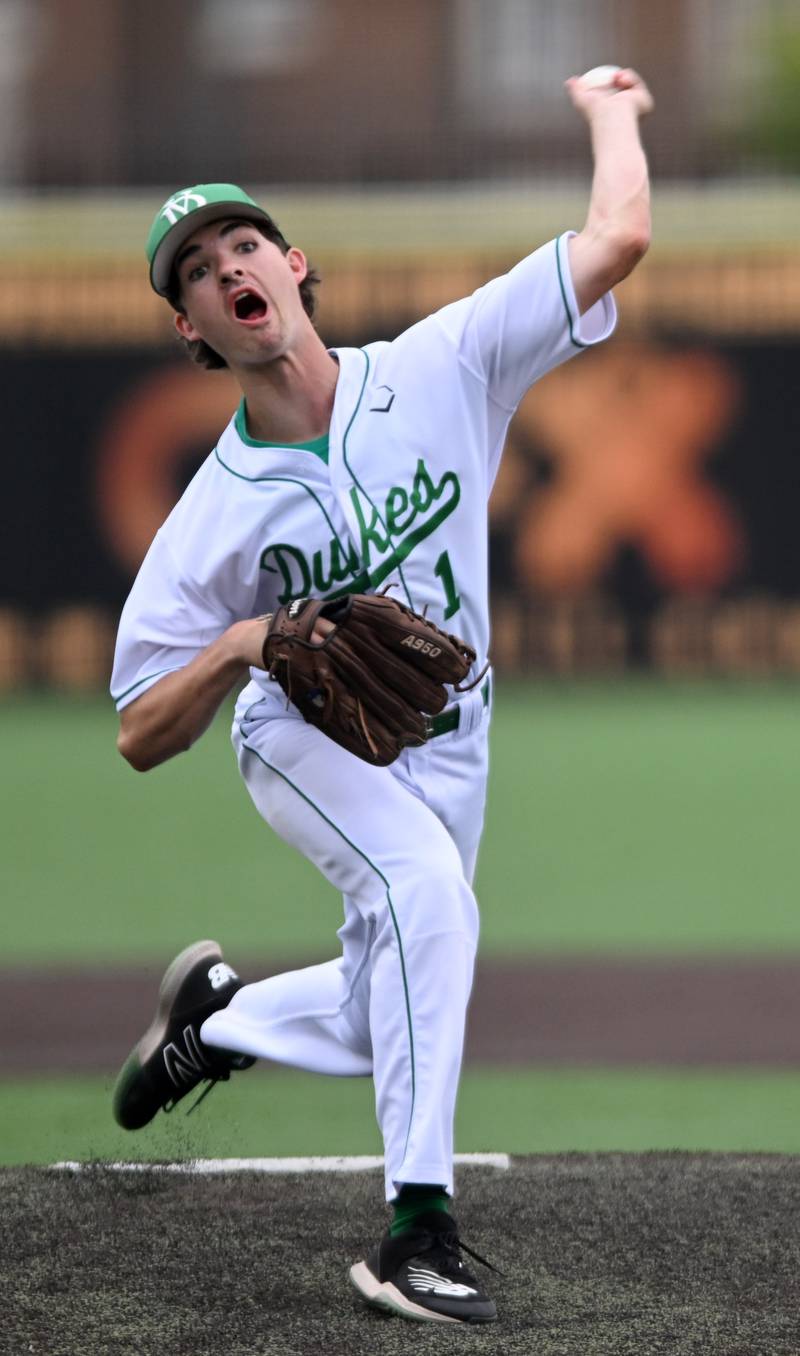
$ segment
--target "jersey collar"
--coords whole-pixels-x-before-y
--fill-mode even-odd
[[[339,363],[339,375],[336,388],[330,428],[329,463],[339,462],[348,429],[356,414],[364,391],[369,368],[369,361],[364,350],[355,348],[336,348],[329,350]],[[257,480],[275,471],[278,464],[286,457],[298,458],[297,449],[282,449],[241,437],[242,424],[237,411],[222,435],[217,451],[218,459],[233,473],[246,479]]]

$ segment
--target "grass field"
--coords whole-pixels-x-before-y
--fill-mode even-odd
[[[275,1067],[235,1076],[187,1119],[181,1107],[134,1136],[117,1129],[110,1114],[111,1077],[0,1078],[0,1172],[6,1248],[0,1351],[48,1356],[254,1356],[395,1356],[470,1350],[526,1356],[797,1356],[800,1244],[800,1080],[792,1069],[470,1068],[463,1078],[455,1132],[459,1151],[504,1150],[516,1156],[508,1173],[460,1169],[457,1208],[464,1238],[505,1272],[488,1278],[501,1321],[484,1331],[413,1328],[365,1309],[348,1284],[347,1269],[385,1227],[380,1174],[192,1177],[90,1171],[76,1176],[27,1163],[381,1153],[370,1080],[325,1079]],[[495,720],[490,805],[479,879],[486,954],[789,954],[800,948],[795,841],[799,750],[794,687],[733,685],[676,688],[630,682],[616,686],[501,687]],[[3,779],[3,965],[157,963],[194,936],[216,935],[233,955],[299,957],[330,952],[340,905],[323,880],[265,830],[239,784],[222,718],[192,754],[140,778],[114,752],[115,716],[104,702],[43,699],[10,701],[0,708],[0,736],[11,775]]]
[[[800,732],[795,685],[719,684],[676,686],[630,682],[619,685],[500,686],[494,722],[490,800],[478,877],[485,954],[532,952],[671,953],[784,952],[800,948],[796,811],[800,786]],[[224,714],[192,752],[144,776],[133,773],[114,752],[116,718],[108,702],[44,698],[9,700],[0,706],[0,732],[7,771],[0,794],[3,827],[4,964],[150,960],[158,963],[195,936],[215,936],[235,954],[282,957],[330,955],[340,902],[317,872],[264,828],[238,780]]]
[[[478,883],[484,921],[483,954],[781,954],[800,950],[796,832],[800,746],[794,685],[669,686],[630,682],[616,685],[501,686],[494,724],[490,802]],[[10,774],[3,779],[3,965],[162,963],[194,936],[216,936],[233,956],[302,958],[331,954],[340,901],[317,874],[264,828],[238,780],[223,716],[193,752],[141,778],[114,752],[115,715],[105,701],[43,698],[8,701],[0,707],[0,736]],[[792,1073],[748,1070],[471,1069],[466,1073],[459,1109],[458,1148],[514,1151],[693,1149],[800,1153],[800,1081]],[[124,1136],[110,1121],[108,1080],[75,1078],[0,1081],[0,1163],[47,1162],[62,1158],[177,1157],[380,1151],[369,1085],[273,1070],[218,1090],[189,1121],[180,1112],[139,1136]]]
[[[704,1150],[800,1154],[800,1080],[793,1072],[757,1071],[628,1069],[556,1070],[471,1068],[462,1077],[455,1141],[459,1152],[500,1151],[523,1154],[574,1150],[591,1151]],[[158,1116],[151,1126],[133,1135],[118,1129],[111,1118],[111,1078],[12,1079],[0,1081],[0,1164],[48,1163],[59,1160],[161,1161],[197,1158],[359,1154],[380,1154],[382,1150],[373,1110],[372,1081],[328,1079],[293,1071],[271,1069],[236,1078],[211,1094],[196,1114],[184,1115],[185,1102],[170,1117]]]

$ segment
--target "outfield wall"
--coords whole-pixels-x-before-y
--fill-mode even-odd
[[[675,211],[671,236],[619,290],[622,321],[615,341],[551,374],[526,398],[514,420],[491,508],[494,657],[499,669],[520,673],[614,673],[634,668],[669,674],[796,674],[800,669],[800,552],[795,527],[798,481],[794,378],[800,345],[800,260],[777,240],[758,249],[731,238],[723,251],[704,244],[678,248]],[[94,688],[106,682],[116,616],[147,544],[197,464],[213,445],[238,397],[229,377],[191,369],[171,339],[168,313],[149,292],[133,254],[92,248],[86,218],[81,218],[84,247],[55,248],[51,232],[27,235],[20,216],[0,296],[0,322],[7,449],[1,528],[5,549],[0,598],[0,690],[36,684]],[[327,342],[356,344],[397,333],[409,323],[509,266],[519,254],[506,241],[482,248],[467,241],[456,252],[421,248],[422,235],[404,252],[392,234],[386,250],[339,247],[324,253],[321,328]]]

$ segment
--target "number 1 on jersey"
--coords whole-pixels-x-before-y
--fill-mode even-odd
[[[448,553],[444,551],[437,560],[434,570],[434,575],[440,579],[445,593],[446,605],[444,613],[444,620],[448,620],[460,610],[461,600],[456,588]]]

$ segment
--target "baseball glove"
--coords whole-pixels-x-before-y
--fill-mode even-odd
[[[442,711],[447,701],[446,683],[463,692],[474,686],[483,674],[467,685],[462,685],[476,659],[475,650],[459,639],[385,594],[356,594],[327,602],[315,599],[297,599],[267,618],[267,633],[263,648],[263,665],[306,719],[340,745],[372,765],[386,766],[396,759],[404,747],[424,745],[429,733],[429,717]],[[320,616],[333,624],[324,641],[311,640],[315,624]]]

